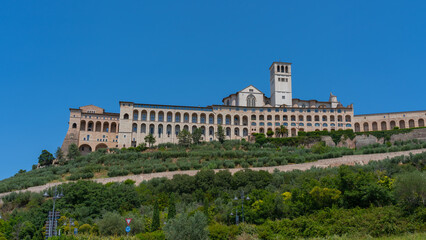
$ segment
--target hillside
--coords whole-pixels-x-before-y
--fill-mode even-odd
[[[385,238],[414,232],[413,237],[422,237],[426,229],[425,221],[426,177],[424,172],[426,164],[426,152],[418,154],[409,154],[379,161],[364,162],[360,165],[287,171],[272,170],[275,166],[259,171],[233,169],[217,171],[206,169],[196,172],[193,176],[178,174],[165,178],[154,178],[137,184],[132,180],[103,184],[90,181],[79,181],[59,185],[59,191],[65,195],[56,201],[56,208],[62,215],[58,223],[62,233],[68,234],[70,218],[81,235],[79,239],[86,239],[90,236],[101,236],[97,239],[116,239],[111,236],[124,235],[126,226],[124,218],[132,218],[130,235],[137,239],[283,239],[337,236],[355,239],[366,238],[370,236]],[[13,193],[3,198],[4,202],[0,209],[3,218],[0,222],[0,239],[43,239],[43,228],[48,211],[52,208],[52,199],[43,197],[41,193]],[[300,158],[310,158],[316,154],[339,154],[350,150],[335,148],[322,150],[324,144],[310,149],[295,148],[290,151],[298,151]],[[112,154],[96,153],[80,158],[80,164],[93,158],[97,159],[130,154],[160,154],[169,150],[142,153],[126,152]],[[373,146],[352,151],[355,155],[359,151],[381,151],[393,147],[422,146],[421,143],[405,142],[390,146]],[[174,150],[180,154],[197,154],[213,145],[207,144],[190,150]],[[280,155],[287,160],[293,156],[281,153],[282,149],[264,147],[261,152]],[[228,143],[237,152],[250,153],[249,149],[240,150],[245,143]],[[381,154],[343,156],[376,160]],[[292,165],[296,168],[313,162]],[[325,153],[315,153],[316,147]],[[52,167],[60,169],[68,165]],[[321,161],[335,161],[335,158]],[[287,165],[281,167],[288,168],[293,166]],[[401,154],[387,152],[383,154]],[[49,196],[54,192],[50,189]]]
[[[374,144],[355,149],[340,147],[328,147],[319,141],[310,148],[303,147],[302,141],[312,142],[308,137],[300,137],[296,138],[287,138],[285,142],[270,142],[251,143],[243,141],[227,141],[222,144],[215,142],[204,143],[187,147],[171,144],[163,144],[154,149],[143,147],[123,149],[111,149],[111,153],[107,153],[104,148],[85,156],[76,156],[70,160],[59,160],[58,164],[15,174],[13,177],[0,181],[0,193],[24,189],[49,183],[72,181],[83,179],[95,179],[122,176],[179,171],[207,169],[221,169],[271,167],[317,161],[323,159],[338,158],[344,156],[405,151],[409,150],[426,148],[426,142],[416,140],[388,142],[384,144]],[[319,140],[314,136],[314,140]]]

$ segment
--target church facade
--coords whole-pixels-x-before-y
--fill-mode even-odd
[[[293,98],[292,87],[291,63],[281,62],[273,62],[270,68],[270,82],[271,96],[267,97],[263,92],[251,85],[222,99],[222,105],[214,105],[203,107],[164,105],[150,104],[120,101],[120,113],[108,113],[99,107],[91,105],[70,109],[70,118],[68,131],[62,146],[63,151],[67,151],[70,144],[75,142],[83,154],[102,148],[118,148],[136,146],[145,142],[144,138],[151,133],[156,139],[156,143],[178,143],[178,133],[184,129],[190,132],[198,128],[202,129],[202,141],[212,141],[217,140],[215,134],[219,125],[223,126],[227,139],[248,139],[252,133],[265,133],[269,130],[273,131],[283,125],[287,128],[289,136],[297,136],[299,131],[343,130],[350,129],[357,131],[390,130],[394,128],[423,127],[426,119],[426,111],[359,115],[354,115],[353,104],[343,106],[331,92],[328,101],[304,100]]]

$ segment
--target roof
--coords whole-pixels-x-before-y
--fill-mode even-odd
[[[287,62],[273,62],[270,67],[269,69],[271,69],[274,64],[283,64],[290,65],[293,63]]]

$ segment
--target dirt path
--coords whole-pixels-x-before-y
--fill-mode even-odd
[[[343,156],[338,158],[327,159],[304,163],[269,167],[250,168],[250,169],[259,171],[260,170],[264,170],[272,173],[276,168],[280,171],[307,170],[313,167],[323,168],[344,165],[366,164],[371,161],[377,161],[402,155],[406,156],[410,154],[410,153],[415,154],[426,152],[426,149],[417,149],[408,151],[387,153]],[[190,170],[186,171],[178,171],[155,173],[124,176],[107,178],[95,179],[90,180],[104,184],[111,182],[121,182],[130,179],[134,181],[138,184],[144,181],[154,179],[152,178],[165,177],[171,179],[174,175],[181,174],[186,174],[192,176],[196,174],[199,170]],[[19,190],[13,192],[21,192],[25,191],[36,192],[41,192],[49,188],[63,183],[67,183],[68,182],[50,183],[39,186],[31,187],[27,189]],[[235,168],[233,169],[227,169],[233,174],[242,168]],[[0,204],[2,197],[11,193],[12,192],[0,193]],[[224,169],[217,169],[216,172]]]

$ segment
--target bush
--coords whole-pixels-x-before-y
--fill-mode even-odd
[[[163,228],[165,235],[167,239],[171,239],[194,240],[208,240],[207,220],[206,216],[202,213],[197,211],[193,216],[188,216],[186,213],[179,215],[175,218],[169,221]]]

